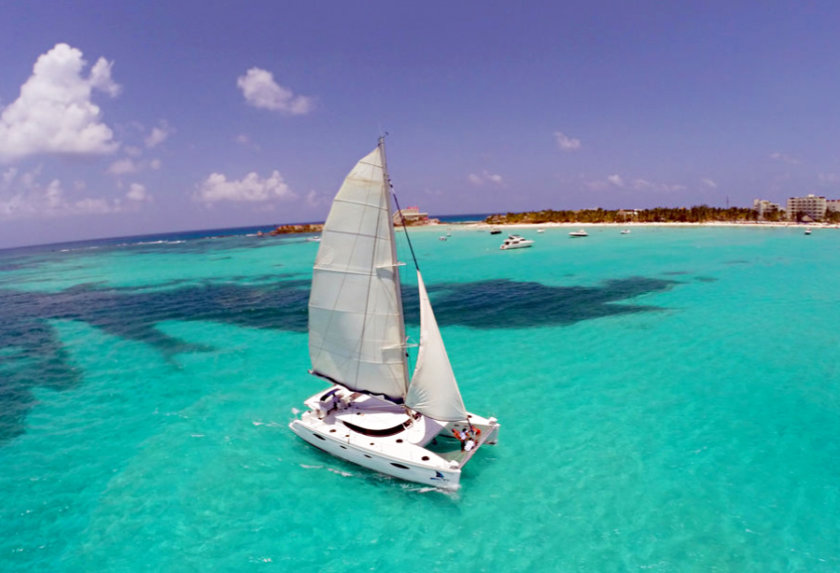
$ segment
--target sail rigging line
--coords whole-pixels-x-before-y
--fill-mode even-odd
[[[400,206],[395,192],[389,178],[387,182],[391,190],[392,195],[401,219],[403,230],[407,240],[408,244],[416,270],[419,271],[419,266],[407,228],[406,220]]]

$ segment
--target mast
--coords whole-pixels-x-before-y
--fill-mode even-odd
[[[384,145],[381,138],[376,148],[357,163],[346,177],[333,202],[324,226],[314,266],[309,303],[309,347],[313,374],[353,390],[383,396],[397,403],[402,402],[407,392],[408,370],[405,352],[405,330],[393,225],[393,215],[384,155]]]
[[[396,203],[396,195],[393,191],[393,186],[391,182],[387,164],[387,158],[385,148],[385,134],[379,137],[377,146],[379,150],[382,164],[384,191],[387,197],[388,209],[388,220],[390,233],[391,257],[394,265],[394,276],[393,280],[395,291],[396,301],[399,312],[399,319],[400,339],[403,343],[402,351],[405,357],[403,362],[404,372],[404,377],[407,389],[409,377],[408,372],[408,359],[405,344],[407,339],[405,329],[404,308],[401,296],[401,283],[399,271],[399,264],[396,249],[396,243],[394,227],[394,211],[390,199],[392,195],[394,199],[394,203]],[[399,215],[402,217],[401,210]]]

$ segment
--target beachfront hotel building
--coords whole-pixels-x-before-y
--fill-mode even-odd
[[[804,197],[792,197],[787,200],[787,216],[789,220],[794,220],[803,215],[806,215],[815,221],[824,220],[827,208],[827,199],[823,196],[816,196],[811,193]]]
[[[758,219],[760,220],[764,219],[764,217],[772,213],[777,212],[781,210],[781,206],[768,200],[755,199],[753,205],[753,210],[757,211]]]

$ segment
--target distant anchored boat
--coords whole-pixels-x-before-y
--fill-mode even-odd
[[[586,237],[589,235],[588,234],[585,230],[581,229],[582,230],[574,231],[569,233],[569,236],[573,238],[582,237]]]
[[[518,235],[509,235],[509,237],[504,241],[500,247],[501,250],[513,249],[531,247],[535,241],[526,239]]]

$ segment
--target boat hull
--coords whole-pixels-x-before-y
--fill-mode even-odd
[[[384,402],[371,397],[355,394],[342,402],[332,399],[332,390],[311,397],[306,403],[309,409],[289,424],[290,429],[303,440],[331,455],[374,471],[403,480],[454,491],[459,487],[462,468],[482,444],[496,444],[499,425],[494,419],[487,419],[471,414],[470,418],[474,427],[481,430],[470,451],[459,450],[459,442],[450,436],[452,430],[465,424],[442,423],[418,415],[412,419],[398,407],[389,412],[383,412],[381,406]],[[406,427],[397,432],[370,428],[378,424],[388,426],[394,421],[405,420]],[[433,451],[426,447],[430,442],[451,444],[451,451]],[[362,428],[351,421],[364,420],[368,429]],[[330,396],[330,404],[324,404],[324,396]],[[393,421],[378,422],[388,417]]]

